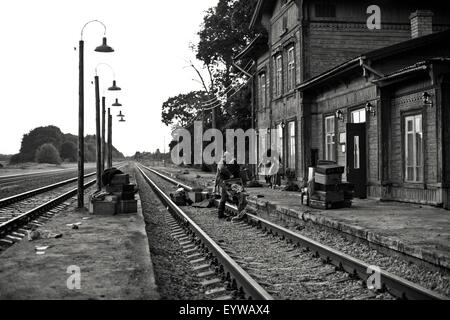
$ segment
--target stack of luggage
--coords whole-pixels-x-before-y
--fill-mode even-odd
[[[112,214],[133,213],[137,213],[137,200],[135,199],[136,189],[136,185],[130,183],[129,175],[124,173],[119,170],[114,168],[105,170],[102,176],[102,182],[105,188],[104,190],[95,194],[91,197],[92,211],[93,214]]]
[[[314,181],[314,188],[311,193],[310,202],[310,206],[319,209],[331,209],[351,207],[354,194],[354,187],[351,183],[342,182],[342,176],[344,172],[344,167],[333,164],[320,164],[315,168]]]

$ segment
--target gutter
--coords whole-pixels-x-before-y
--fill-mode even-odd
[[[416,72],[420,71],[424,71],[428,69],[428,67],[427,65],[423,65],[421,66],[420,66],[406,70],[396,73],[386,76],[376,80],[372,80],[373,83],[376,83],[388,80],[405,75]]]

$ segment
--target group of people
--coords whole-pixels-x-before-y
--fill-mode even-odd
[[[218,187],[221,198],[218,211],[218,219],[229,218],[225,213],[226,201],[231,198],[238,208],[238,215],[231,220],[234,221],[239,221],[245,218],[245,208],[247,204],[247,195],[243,187],[242,183],[240,166],[231,153],[225,152],[221,160],[218,164],[216,178],[215,193]],[[265,179],[271,189],[281,185],[282,162],[280,157],[272,157],[272,151],[269,149],[258,166],[259,173],[265,176]]]

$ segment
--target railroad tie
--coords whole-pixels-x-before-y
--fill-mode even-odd
[[[215,278],[210,280],[206,280],[202,282],[201,281],[201,285],[204,287],[207,287],[217,284],[221,283],[221,280],[217,278]]]
[[[198,271],[208,269],[210,268],[210,265],[208,264],[204,264],[199,266],[193,267],[194,272],[195,271]]]
[[[196,264],[201,263],[206,261],[207,260],[203,257],[201,258],[197,258],[199,259],[188,261],[192,264]]]
[[[220,293],[226,292],[226,289],[223,287],[220,287],[216,288],[206,291],[205,294],[206,295],[208,296]]]

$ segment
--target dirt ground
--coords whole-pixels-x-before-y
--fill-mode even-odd
[[[26,239],[0,254],[0,299],[81,299],[85,300],[108,299],[155,299],[159,298],[154,280],[153,271],[145,228],[145,224],[141,213],[137,214],[110,216],[92,216],[84,212],[78,212],[74,210],[61,213],[55,217],[41,229],[63,234],[62,238],[58,239],[39,240],[30,242]],[[67,273],[69,266],[76,266],[80,268],[81,282],[81,289],[72,290],[67,287],[67,282],[71,274]],[[43,255],[36,255],[36,246],[50,246]],[[77,231],[66,225],[82,222]],[[83,220],[86,216],[90,220]]]

